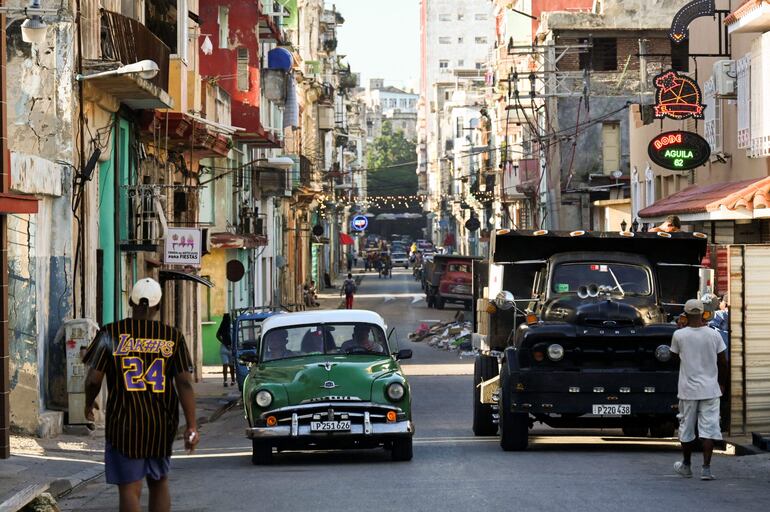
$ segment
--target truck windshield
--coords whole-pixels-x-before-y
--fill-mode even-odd
[[[552,291],[558,293],[576,293],[581,286],[589,286],[593,284],[598,286],[609,287],[613,292],[644,296],[651,294],[651,282],[649,272],[644,267],[626,264],[606,263],[565,263],[557,266],[553,272],[552,285]]]

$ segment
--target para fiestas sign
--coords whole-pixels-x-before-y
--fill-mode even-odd
[[[709,143],[702,137],[696,133],[684,131],[673,131],[660,134],[651,141],[648,147],[648,155],[654,163],[666,169],[682,171],[694,169],[708,162],[711,152]]]
[[[165,241],[164,262],[171,265],[179,265],[200,266],[201,262],[201,229],[177,228],[169,228]]]

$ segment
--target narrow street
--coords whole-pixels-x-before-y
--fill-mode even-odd
[[[415,357],[404,364],[413,392],[413,406],[416,430],[414,461],[394,464],[384,451],[328,452],[294,452],[279,454],[271,466],[257,467],[250,463],[251,446],[243,433],[245,423],[239,407],[202,429],[202,442],[194,455],[188,457],[178,445],[172,462],[171,483],[174,510],[186,512],[212,510],[328,511],[341,510],[368,510],[461,511],[486,509],[608,511],[630,506],[635,510],[696,510],[745,511],[762,509],[769,481],[767,456],[737,457],[719,454],[712,464],[718,481],[683,480],[670,470],[678,455],[678,444],[672,440],[630,440],[619,437],[616,431],[560,434],[552,430],[539,429],[528,452],[503,453],[496,437],[478,438],[471,433],[471,360],[407,340],[408,333],[425,320],[447,320],[457,312],[454,305],[442,311],[426,308],[418,285],[408,271],[396,271],[392,280],[379,280],[373,272],[364,276],[355,305],[379,312],[399,332],[401,348],[413,348]],[[62,511],[116,510],[117,489],[98,480],[60,502]]]

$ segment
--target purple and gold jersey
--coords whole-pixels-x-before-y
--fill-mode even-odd
[[[192,371],[192,363],[183,337],[178,330],[156,321],[125,319],[103,327],[90,345],[83,361],[95,369],[105,373],[108,387],[108,397],[106,411],[106,440],[126,457],[133,458],[166,457],[170,456],[179,421],[179,403],[173,380],[179,372]]]

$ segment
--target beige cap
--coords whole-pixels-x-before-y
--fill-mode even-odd
[[[684,310],[685,314],[700,314],[704,312],[704,306],[702,301],[698,299],[690,299],[685,303]]]
[[[130,296],[132,303],[138,306],[142,299],[147,299],[150,308],[158,305],[162,296],[162,290],[160,284],[152,278],[144,278],[135,283]]]

